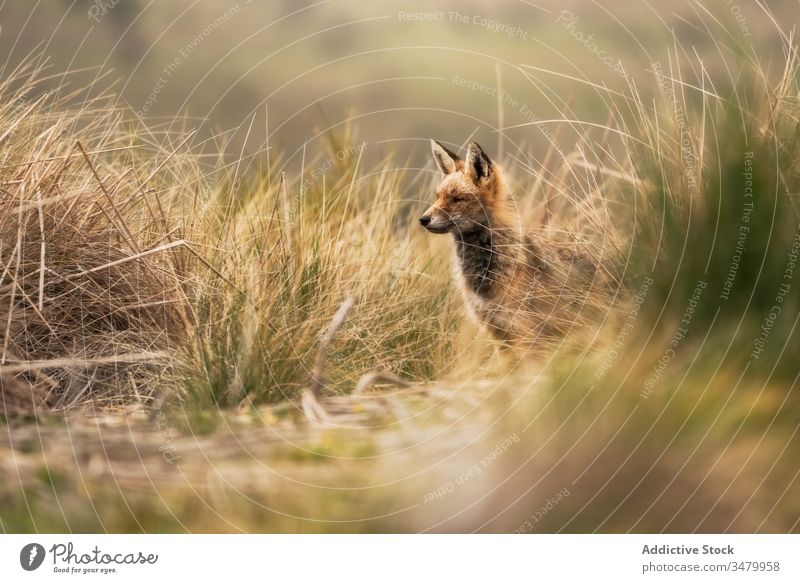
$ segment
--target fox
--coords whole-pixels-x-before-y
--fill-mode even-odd
[[[469,314],[502,344],[517,349],[534,351],[560,340],[573,331],[588,329],[596,321],[598,308],[605,302],[598,302],[593,290],[602,288],[600,267],[591,254],[572,244],[556,241],[525,228],[516,209],[502,170],[476,142],[469,143],[464,159],[435,140],[431,140],[433,158],[442,176],[435,190],[436,200],[419,218],[419,224],[432,234],[448,234],[452,235],[454,258],[452,262],[455,279]]]

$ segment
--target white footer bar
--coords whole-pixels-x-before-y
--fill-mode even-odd
[[[96,580],[101,581],[159,581],[196,575],[204,580],[237,581],[256,576],[265,581],[312,581],[323,583],[458,581],[543,581],[580,580],[621,582],[634,581],[709,581],[776,582],[800,581],[800,535],[6,535],[0,536],[0,581]]]

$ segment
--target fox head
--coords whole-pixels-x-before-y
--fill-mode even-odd
[[[505,202],[501,199],[504,195],[499,169],[475,141],[470,144],[464,160],[434,140],[431,140],[432,152],[437,165],[442,173],[442,179],[436,189],[436,201],[419,219],[421,225],[433,233],[468,233],[475,230],[491,226],[493,215]]]

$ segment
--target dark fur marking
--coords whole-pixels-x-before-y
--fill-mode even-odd
[[[470,232],[457,234],[455,237],[456,251],[465,280],[472,291],[480,296],[487,296],[491,291],[493,280],[492,275],[494,264],[496,260],[496,254],[492,244],[492,234],[489,229],[481,228]]]

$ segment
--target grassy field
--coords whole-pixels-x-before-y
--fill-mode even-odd
[[[533,170],[526,152],[508,152],[501,160],[511,175],[525,221],[542,237],[579,239],[621,277],[618,289],[592,337],[570,337],[537,358],[513,356],[467,320],[450,279],[448,242],[423,233],[415,221],[437,178],[431,166],[420,172],[393,158],[363,160],[355,126],[346,126],[294,176],[277,151],[261,166],[221,158],[211,162],[191,147],[192,132],[155,131],[107,96],[84,100],[79,108],[67,93],[36,89],[47,75],[34,61],[7,75],[0,88],[0,386],[4,409],[0,439],[0,528],[6,532],[380,532],[395,531],[588,532],[796,532],[800,530],[798,352],[800,221],[800,93],[797,46],[786,36],[781,62],[760,63],[756,54],[729,46],[726,74],[710,77],[699,57],[678,51],[625,91],[592,86],[607,115],[575,121],[566,103],[556,104],[576,140],[561,146],[556,138]],[[345,319],[328,328],[346,302],[354,302]]]

